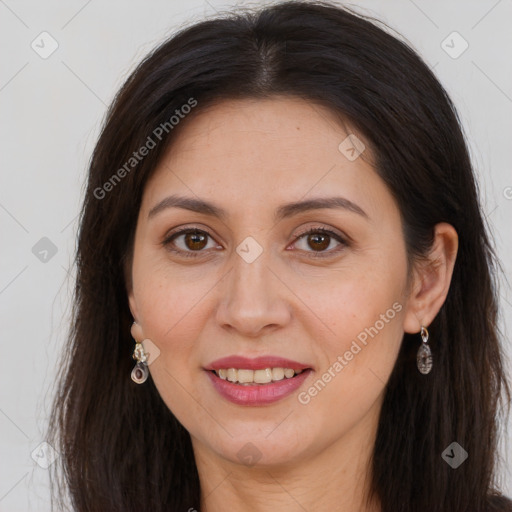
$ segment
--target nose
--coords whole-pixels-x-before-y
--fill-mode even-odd
[[[265,250],[256,260],[249,263],[235,253],[233,258],[234,262],[231,271],[224,277],[221,289],[221,299],[216,314],[217,323],[223,328],[234,331],[246,337],[260,337],[267,333],[283,327],[290,321],[291,315],[290,289],[281,281],[273,267],[268,254]]]

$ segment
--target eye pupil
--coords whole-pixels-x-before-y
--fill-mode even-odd
[[[199,232],[190,232],[185,235],[186,244],[189,249],[200,249],[204,248],[206,239],[206,237],[203,233]],[[192,242],[193,245],[190,245],[189,242]],[[196,245],[199,244],[199,246]]]
[[[312,248],[318,249],[321,250],[326,249],[329,245],[330,241],[329,240],[329,235],[321,234],[313,234],[308,236],[308,242],[314,241],[313,242],[313,244],[320,244],[319,246],[317,245],[316,247],[312,246]],[[319,239],[323,241],[318,242]]]

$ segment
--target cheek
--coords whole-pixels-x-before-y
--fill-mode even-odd
[[[193,389],[193,379],[199,371],[200,361],[196,340],[200,339],[206,318],[204,302],[208,292],[216,282],[214,278],[200,277],[185,268],[178,271],[168,265],[141,266],[138,273],[134,275],[134,289],[143,330],[144,337],[151,339],[161,352],[150,368],[151,374],[160,393],[170,408],[187,399],[187,395],[181,396],[182,386],[189,391]]]
[[[316,352],[322,355],[321,365],[308,387],[297,397],[309,417],[317,418],[323,432],[348,431],[371,411],[382,395],[386,383],[395,363],[403,333],[401,320],[403,308],[399,291],[393,283],[379,283],[372,279],[355,279],[346,281],[321,299],[317,299],[316,309],[334,334],[329,331],[321,338],[316,338]],[[312,320],[311,337],[314,332],[314,325],[321,327],[318,320]],[[329,415],[324,414],[328,409]]]
[[[206,272],[193,265],[188,265],[174,263],[161,252],[141,250],[140,258],[134,263],[134,295],[136,296],[138,309],[141,317],[144,321],[144,333],[146,337],[153,338],[155,342],[166,345],[172,344],[173,340],[190,338],[193,334],[192,329],[200,324],[194,321],[202,310],[201,304],[218,279],[218,275],[214,271]],[[184,336],[184,329],[190,334]]]
[[[203,413],[198,405],[200,401],[196,388],[196,379],[200,372],[200,363],[196,340],[200,339],[204,324],[202,301],[210,286],[198,280],[188,281],[183,275],[179,278],[156,271],[147,274],[138,290],[139,309],[145,337],[150,339],[160,350],[159,356],[150,366],[151,376],[160,395],[167,406],[183,422],[187,423],[187,418],[199,417]]]
[[[344,269],[333,284],[317,287],[315,293],[310,295],[306,302],[317,315],[307,315],[312,320],[309,328],[312,339],[317,339],[317,347],[323,355],[322,364],[325,369],[330,368],[337,360],[343,366],[343,370],[339,370],[336,375],[344,374],[344,379],[351,379],[356,384],[361,384],[361,379],[374,379],[383,386],[391,371],[397,356],[403,334],[402,319],[404,307],[403,300],[403,289],[406,277],[399,264],[391,268],[385,260],[373,259],[372,265],[353,266],[349,269]],[[318,332],[324,333],[319,340]]]

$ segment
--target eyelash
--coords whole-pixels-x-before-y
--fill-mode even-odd
[[[343,246],[337,249],[332,249],[328,251],[304,251],[310,253],[312,258],[327,258],[339,253],[340,251],[349,246],[348,241],[336,233],[328,229],[321,227],[314,227],[316,228],[311,228],[297,235],[295,242],[308,235],[313,234],[323,234],[333,238]],[[196,251],[184,251],[180,249],[171,248],[171,242],[180,236],[192,233],[204,234],[213,239],[213,236],[207,231],[196,228],[186,228],[179,231],[172,233],[163,240],[162,245],[168,250],[181,256],[194,258],[196,257],[200,257],[204,250]]]

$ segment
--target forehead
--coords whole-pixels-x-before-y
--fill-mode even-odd
[[[243,206],[245,210],[315,196],[344,194],[351,201],[367,203],[370,210],[381,195],[389,194],[384,184],[372,167],[370,150],[366,148],[359,158],[349,159],[342,150],[347,137],[356,135],[348,126],[344,128],[337,117],[326,107],[298,98],[288,97],[276,97],[267,99],[248,99],[228,100],[200,109],[200,102],[195,114],[183,120],[169,148],[146,186],[144,204],[146,209],[172,191],[200,197],[216,198],[216,203]]]

